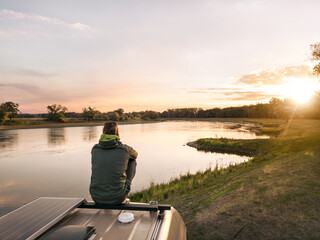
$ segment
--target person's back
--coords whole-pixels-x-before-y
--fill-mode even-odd
[[[120,141],[117,125],[115,122],[107,122],[105,126],[99,142],[100,143],[93,146],[92,151],[92,171],[90,189],[90,194],[95,202],[105,204],[118,204],[124,201],[130,190],[132,180],[135,174],[137,153],[132,147],[122,144]]]

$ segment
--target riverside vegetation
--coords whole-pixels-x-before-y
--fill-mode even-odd
[[[50,128],[71,127],[94,126],[102,126],[105,122],[105,120],[88,121],[84,120],[72,119],[66,119],[69,120],[65,123],[59,123],[52,121],[48,121],[41,118],[37,119],[32,118],[34,119],[26,119],[20,120],[22,119],[12,120],[13,121],[9,124],[5,125],[0,125],[0,131],[2,130],[23,129],[46,128]],[[148,119],[150,120],[136,119],[128,119],[130,120],[119,121],[118,123],[119,125],[128,124],[132,124],[151,123],[158,122],[161,120],[156,120]]]
[[[167,111],[159,112],[149,110],[137,112],[131,112],[125,113],[123,108],[108,112],[101,112],[94,107],[83,108],[81,113],[73,112],[67,112],[68,108],[62,105],[54,104],[47,106],[47,113],[35,114],[21,113],[19,109],[19,104],[12,102],[5,102],[0,104],[0,124],[7,129],[21,128],[22,125],[27,128],[40,126],[43,127],[47,124],[39,120],[41,119],[49,122],[49,127],[56,122],[55,126],[69,126],[81,122],[82,126],[98,125],[91,122],[113,121],[120,121],[120,122],[136,120],[155,120],[160,118],[165,119],[197,119],[197,120],[213,118],[264,118],[285,119],[289,120],[292,116],[296,119],[320,119],[320,113],[318,110],[320,106],[320,92],[315,92],[307,104],[298,105],[293,100],[287,99],[282,100],[275,98],[270,99],[269,103],[259,103],[251,105],[237,107],[215,108],[204,110],[200,108],[188,108],[168,109]],[[265,133],[271,133],[276,134],[282,130],[271,126],[271,128],[264,128]]]
[[[187,174],[166,184],[151,185],[149,189],[130,195],[131,201],[145,201],[156,200],[162,203],[170,203],[180,212],[186,224],[189,239],[320,239],[320,120],[294,120],[288,123],[280,120],[272,119],[249,119],[262,125],[258,131],[277,132],[277,137],[266,139],[241,140],[237,139],[217,139],[211,138],[198,140],[188,144],[202,151],[230,153],[251,156],[252,159],[244,163],[224,169],[209,169],[204,172],[199,172],[193,175]]]

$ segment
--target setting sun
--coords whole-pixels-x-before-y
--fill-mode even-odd
[[[298,78],[289,78],[287,79],[286,79],[284,84],[281,86],[281,90],[284,97],[292,98],[295,101],[299,103],[304,103],[308,101],[312,96],[319,88],[319,84],[316,79],[308,78],[302,78],[304,79]]]

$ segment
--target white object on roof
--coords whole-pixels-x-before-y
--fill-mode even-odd
[[[130,212],[124,212],[120,214],[119,213],[118,221],[121,223],[129,223],[133,221],[134,219],[134,214]]]

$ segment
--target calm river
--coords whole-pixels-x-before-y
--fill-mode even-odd
[[[90,153],[92,147],[98,140],[102,130],[102,125],[92,127],[78,127],[8,130],[0,131],[0,216],[40,196],[83,197],[90,200],[89,187],[91,170]],[[158,183],[167,182],[171,179],[188,172],[194,173],[217,165],[222,167],[246,161],[248,157],[243,157],[227,154],[208,153],[200,152],[193,148],[186,146],[187,142],[206,137],[222,137],[247,139],[258,138],[255,134],[245,130],[244,128],[234,129],[228,128],[233,123],[221,122],[187,121],[169,121],[164,122],[145,124],[121,125],[119,127],[121,140],[138,151],[137,168],[137,173],[133,182],[132,191],[137,191],[148,187],[151,182]]]

